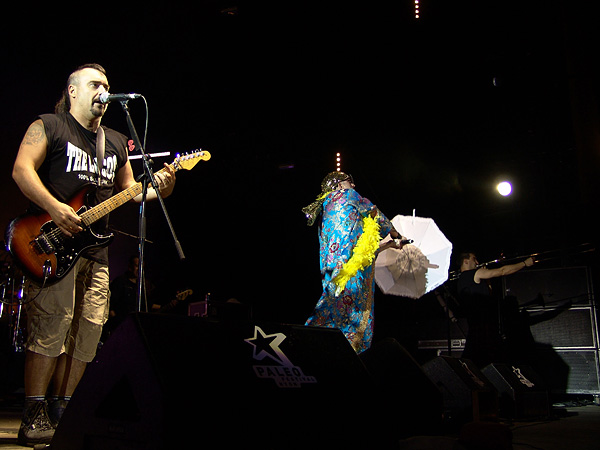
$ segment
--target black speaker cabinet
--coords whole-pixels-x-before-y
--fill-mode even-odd
[[[423,369],[405,348],[392,338],[387,338],[373,344],[371,348],[359,355],[374,380],[378,393],[377,409],[382,412],[382,433],[387,433],[391,438],[404,437],[415,435],[433,435],[442,427],[443,405],[443,399],[442,394],[437,387],[429,378]],[[393,436],[389,434],[391,430],[398,432]]]
[[[545,381],[551,393],[572,394],[600,394],[600,367],[598,359],[599,343],[597,309],[587,267],[566,267],[561,269],[524,270],[503,278],[506,296],[515,296],[521,308],[520,318],[527,318],[523,323],[528,323],[533,349],[527,361]]]
[[[370,439],[373,417],[372,381],[365,367],[339,330],[289,325],[207,321],[201,318],[152,314],[134,314],[115,330],[86,371],[73,396],[55,433],[51,448],[61,450],[102,449],[244,448],[257,445],[261,448],[307,448],[313,444],[338,446],[361,444],[361,438]]]
[[[498,392],[499,398],[499,413],[501,417],[519,419],[548,417],[550,413],[550,405],[547,387],[545,381],[528,365],[512,365],[497,363],[492,363],[482,369],[482,372],[494,386]]]
[[[569,302],[574,305],[590,305],[593,301],[593,294],[587,267],[564,267],[555,269],[533,269],[523,270],[503,278],[505,294],[516,297],[521,306],[534,306],[557,307],[565,302]],[[543,305],[539,304],[543,300]]]
[[[495,420],[498,416],[498,394],[494,387],[473,362],[467,359],[439,356],[423,364],[424,371],[443,394],[443,405],[447,421],[458,422],[488,420]]]
[[[596,334],[595,309],[588,307],[573,307],[564,309],[565,308],[552,309],[548,308],[533,310],[528,310],[531,322],[530,330],[536,343],[543,344],[549,344],[555,348],[582,347],[596,347]]]
[[[593,349],[557,349],[542,347],[537,353],[534,361],[536,370],[545,380],[551,393],[560,394],[585,394],[596,395],[600,394],[600,363],[598,359],[598,351]]]

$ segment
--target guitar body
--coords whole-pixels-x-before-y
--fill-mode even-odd
[[[106,236],[96,235],[89,226],[84,226],[82,231],[71,237],[64,235],[52,220],[49,214],[43,212],[39,214],[26,214],[15,219],[9,224],[6,233],[7,248],[22,268],[32,280],[39,284],[50,284],[58,281],[66,275],[73,266],[83,251],[90,248],[103,247],[109,245],[113,238],[112,234]],[[88,209],[85,203],[90,188],[85,188],[67,203],[80,215]]]

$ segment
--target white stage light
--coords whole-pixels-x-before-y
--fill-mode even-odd
[[[503,181],[498,184],[496,188],[499,194],[505,197],[510,195],[512,192],[512,186],[510,182],[506,181]]]

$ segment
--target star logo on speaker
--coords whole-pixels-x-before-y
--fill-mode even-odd
[[[281,350],[278,345],[287,337],[282,333],[277,333],[269,335],[266,335],[260,327],[255,326],[253,338],[245,339],[246,342],[253,346],[253,358],[256,360],[262,360],[267,357],[269,357],[281,365],[287,365],[291,364],[289,360]]]
[[[292,363],[279,346],[287,337],[282,333],[266,334],[260,327],[254,326],[254,336],[243,341],[253,346],[253,359],[257,361],[262,361],[268,358],[278,364],[272,365],[258,364],[253,366],[254,373],[260,378],[269,378],[273,379],[278,387],[283,388],[297,388],[301,387],[302,383],[317,383],[316,377],[305,375],[301,368]]]

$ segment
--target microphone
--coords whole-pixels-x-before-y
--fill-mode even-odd
[[[104,104],[109,103],[113,101],[125,101],[142,97],[142,95],[133,93],[127,94],[123,93],[115,94],[110,94],[107,92],[102,92],[99,96],[100,103]]]

